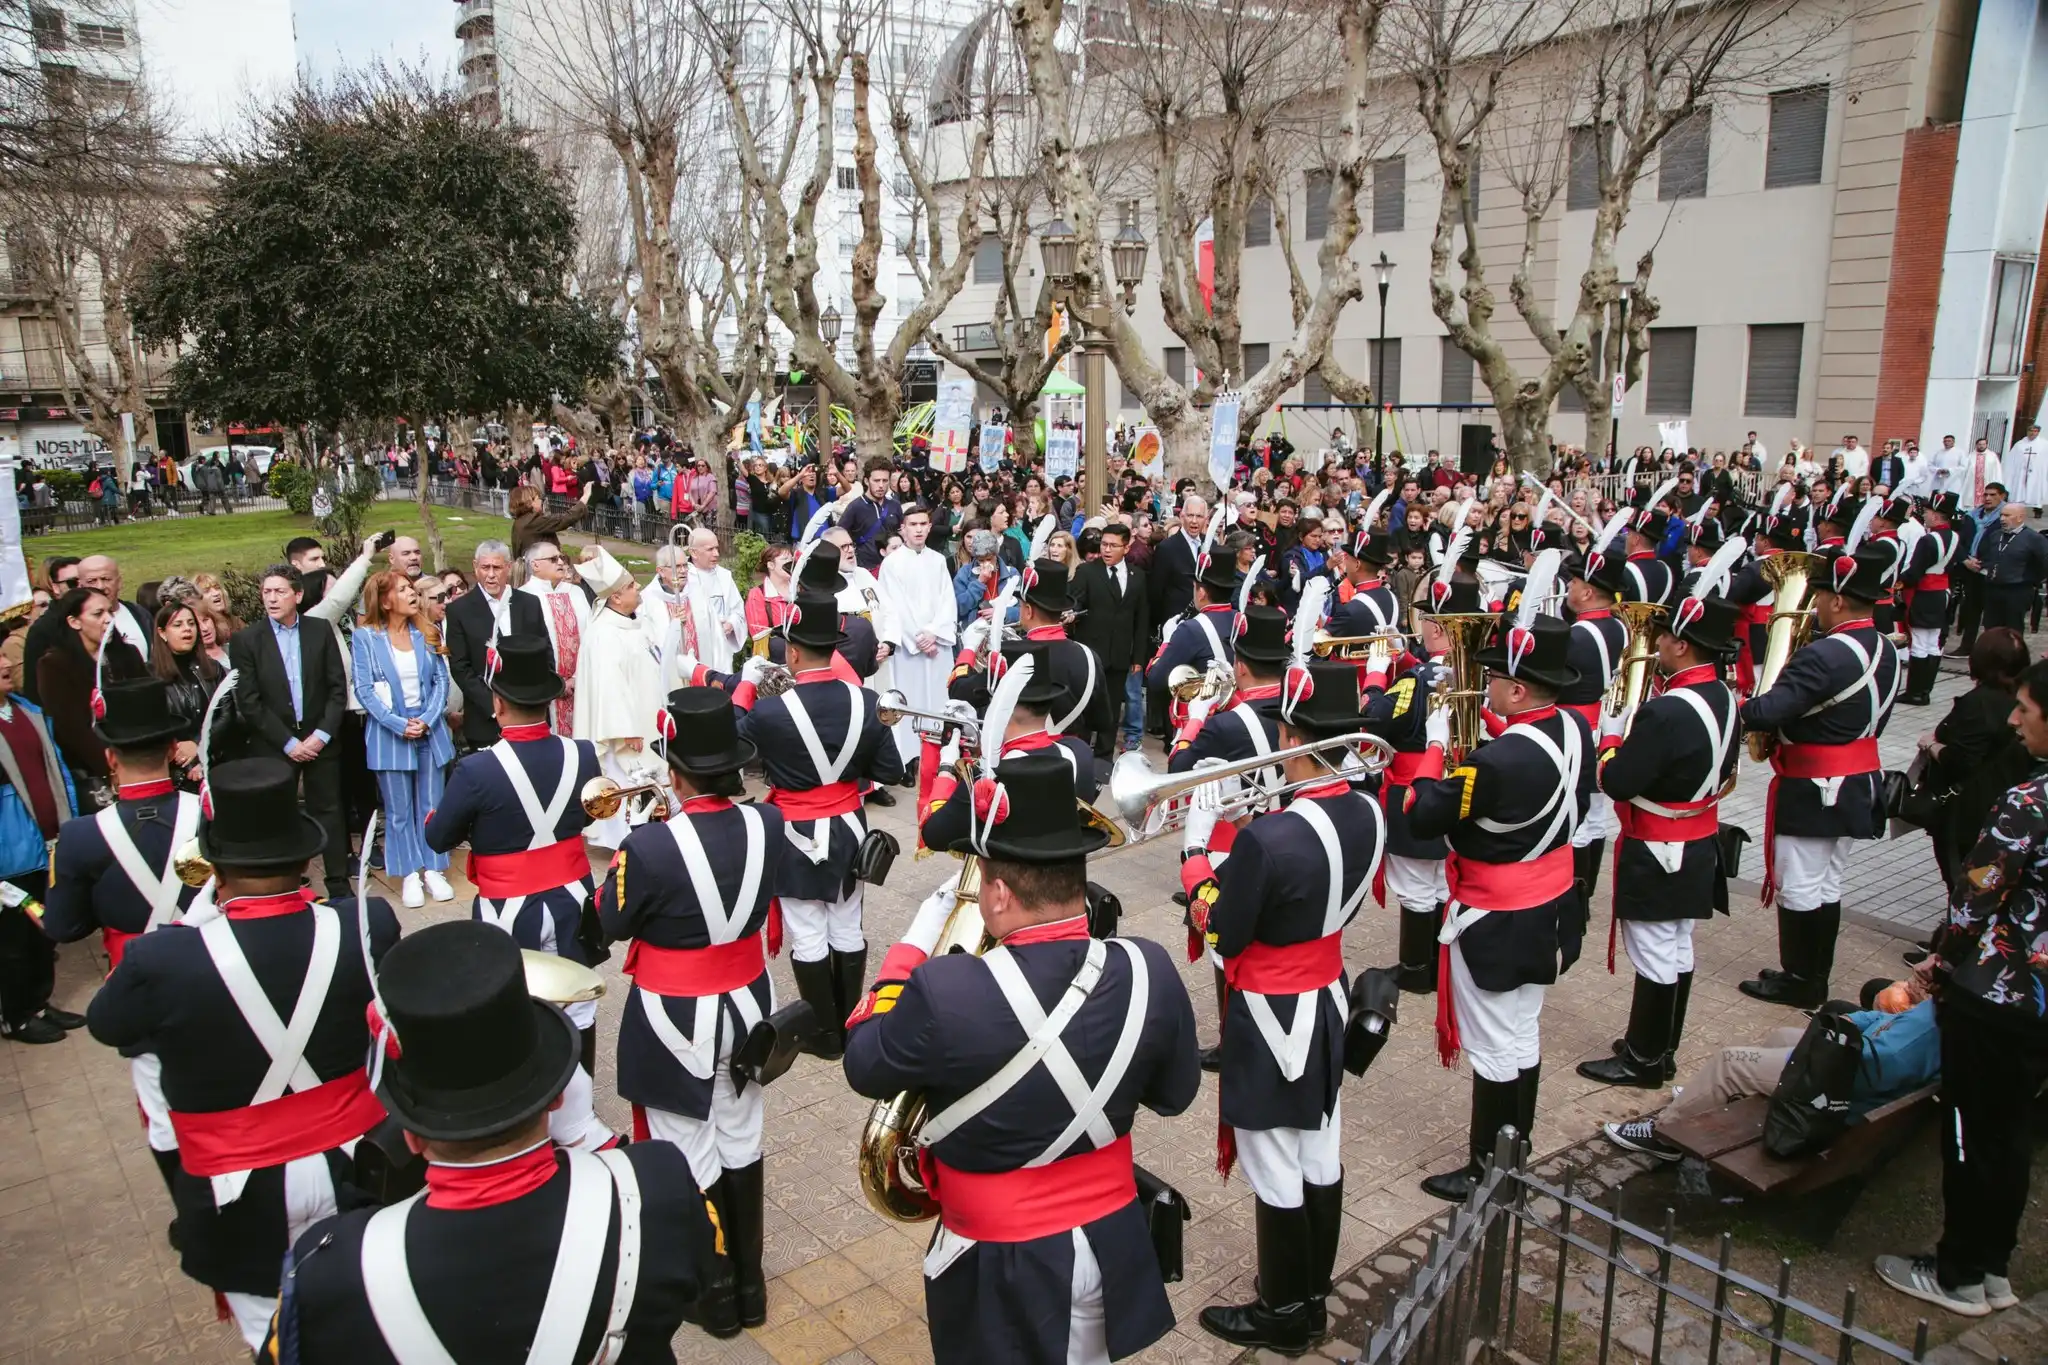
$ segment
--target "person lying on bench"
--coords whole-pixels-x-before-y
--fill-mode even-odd
[[[1859,1115],[1938,1081],[1940,1070],[1940,1047],[1932,1000],[1917,978],[1890,984],[1878,979],[1866,983],[1860,996],[1866,1009],[1846,1015],[1862,1032],[1864,1056],[1852,1093],[1852,1113]],[[1748,1095],[1773,1095],[1792,1051],[1805,1032],[1804,1028],[1775,1028],[1760,1045],[1724,1047],[1685,1086],[1674,1089],[1675,1099],[1659,1113],[1619,1123],[1603,1123],[1603,1133],[1614,1145],[1668,1162],[1678,1161],[1684,1153],[1658,1134],[1659,1126],[1718,1109]]]

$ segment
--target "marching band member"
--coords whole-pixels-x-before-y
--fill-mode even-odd
[[[1792,501],[1790,483],[1783,484],[1761,523],[1761,534],[1754,545],[1755,556],[1735,573],[1726,596],[1742,609],[1744,624],[1736,666],[1736,690],[1746,696],[1753,687],[1755,672],[1766,655],[1769,623],[1775,609],[1775,593],[1760,564],[1779,553],[1805,553],[1809,514],[1805,506]]]
[[[1641,705],[1635,715],[1610,717],[1602,733],[1598,784],[1613,801],[1619,827],[1608,965],[1614,967],[1613,940],[1617,930],[1636,973],[1627,1032],[1610,1057],[1579,1063],[1578,1074],[1605,1083],[1657,1089],[1675,1073],[1675,1051],[1682,1033],[1693,975],[1693,923],[1728,911],[1717,802],[1740,757],[1738,697],[1721,676],[1722,665],[1734,655],[1741,610],[1724,598],[1704,591],[1747,548],[1739,538],[1729,542],[1701,575],[1702,586],[1680,603],[1657,642],[1657,666],[1664,690]]]
[[[1625,578],[1622,600],[1669,607],[1677,594],[1677,579],[1671,565],[1658,558],[1658,552],[1670,528],[1670,514],[1662,504],[1675,489],[1677,481],[1673,478],[1646,494],[1639,493],[1627,525]]]
[[[1863,501],[1849,494],[1847,483],[1834,492],[1833,496],[1813,513],[1814,551],[1844,545],[1849,532],[1861,519]]]
[[[1200,1089],[1193,1010],[1168,953],[1147,940],[1089,938],[1085,908],[1086,856],[1104,846],[1108,834],[1081,822],[1067,762],[1044,752],[996,761],[984,751],[984,776],[976,783],[973,830],[953,850],[981,858],[980,915],[996,945],[985,954],[930,955],[953,908],[950,896],[928,898],[849,1023],[844,1071],[854,1091],[870,1098],[922,1090],[930,1116],[919,1135],[925,1181],[938,1203],[940,1225],[924,1261],[927,1317],[935,1358],[949,1365],[980,1359],[1080,1365],[1128,1356],[1164,1336],[1174,1321],[1136,1184],[1130,1133],[1140,1105],[1168,1117],[1185,1111]],[[1098,1079],[1073,1088],[1054,1078],[1066,1073]]]
[[[385,901],[320,903],[301,887],[306,865],[325,845],[325,831],[299,806],[295,767],[280,758],[253,758],[214,766],[205,798],[213,812],[198,825],[199,850],[215,867],[217,909],[201,927],[134,938],[88,1008],[93,1037],[128,1054],[154,1053],[180,1154],[173,1192],[182,1270],[214,1291],[252,1351],[262,1344],[276,1303],[284,1254],[307,1227],[337,1210],[336,1191],[351,1179],[353,1146],[385,1117],[364,1066],[372,1044],[365,1013],[372,1000],[371,965],[399,938],[398,924]]]
[[[1587,806],[1593,783],[1593,738],[1581,717],[1556,705],[1558,693],[1578,679],[1568,660],[1570,629],[1560,618],[1537,613],[1541,584],[1525,587],[1515,613],[1503,617],[1494,643],[1478,656],[1487,673],[1488,708],[1507,723],[1498,736],[1480,745],[1441,779],[1416,778],[1410,823],[1418,835],[1447,837],[1450,901],[1442,934],[1438,1020],[1439,1054],[1448,1067],[1462,1050],[1471,1056],[1473,1080],[1467,1163],[1421,1182],[1425,1193],[1454,1202],[1463,1201],[1480,1178],[1501,1126],[1512,1125],[1524,1141],[1532,1134],[1540,1076],[1540,1016],[1545,988],[1577,953],[1578,897],[1572,878],[1571,835]],[[1434,706],[1428,719],[1431,745],[1449,748],[1449,713]]]
[[[1939,676],[1942,632],[1950,596],[1950,570],[1959,552],[1960,537],[1950,523],[1957,510],[1957,496],[1952,491],[1934,494],[1923,513],[1924,531],[1913,545],[1898,576],[1906,596],[1905,616],[1908,633],[1910,658],[1906,685],[1899,704],[1931,705],[1931,690]]]
[[[101,689],[106,711],[93,730],[104,745],[116,786],[117,802],[89,818],[69,820],[60,828],[42,923],[43,932],[58,944],[78,941],[98,929],[112,969],[117,968],[134,939],[176,921],[198,892],[178,878],[173,861],[197,832],[201,813],[200,797],[176,790],[168,769],[171,744],[187,735],[186,723],[170,709],[165,685],[152,679],[109,682]],[[130,1055],[131,1073],[151,1152],[170,1191],[176,1195],[177,1141],[163,1094],[160,1059],[146,1052]]]
[[[1595,735],[1600,731],[1603,709],[1629,643],[1629,626],[1615,614],[1615,605],[1631,583],[1631,561],[1610,549],[1626,526],[1629,513],[1623,511],[1609,522],[1582,561],[1576,555],[1566,561],[1567,584],[1566,599],[1572,622],[1568,661],[1578,674],[1577,682],[1559,692],[1559,705],[1578,713]],[[1574,875],[1583,903],[1581,926],[1588,920],[1608,836],[1614,819],[1612,803],[1596,789],[1573,836]]]
[[[497,663],[485,679],[493,694],[493,716],[503,731],[498,743],[457,760],[440,804],[428,817],[423,832],[427,845],[443,853],[466,841],[470,849],[466,872],[477,889],[471,916],[510,933],[522,948],[551,952],[592,967],[604,959],[594,916],[585,916],[595,886],[582,832],[592,821],[579,800],[582,786],[600,775],[597,751],[589,739],[570,739],[550,733],[547,710],[564,691],[547,643],[536,635],[499,636],[492,654]],[[591,1150],[617,1140],[593,1111],[592,1086],[596,1068],[596,1000],[565,1007],[581,1032],[581,1073],[572,1079],[565,1103],[551,1115],[551,1131],[557,1143]]]
[[[798,990],[825,1025],[807,1049],[819,1056],[837,1060],[843,1047],[843,1022],[862,995],[867,952],[862,925],[863,886],[856,878],[857,858],[869,834],[863,815],[862,781],[887,786],[903,778],[902,760],[892,737],[876,718],[877,695],[834,674],[832,656],[847,641],[835,600],[803,587],[785,629],[787,665],[796,678],[793,687],[779,695],[754,697],[746,686],[734,691],[735,704],[749,708],[739,723],[740,735],[758,749],[766,770],[769,801],[783,812],[785,837],[799,854],[784,867],[780,902]]]
[[[1065,622],[1075,609],[1067,566],[1057,561],[1041,558],[1031,561],[1020,578],[1017,629],[1026,640],[1048,642],[1052,678],[1069,696],[1063,710],[1052,717],[1057,734],[1075,730],[1090,733],[1109,722],[1109,696],[1100,659],[1092,648],[1068,637]],[[960,661],[972,667],[976,655],[964,651]]]
[[[1325,1309],[1343,1218],[1340,1087],[1349,999],[1342,947],[1342,933],[1371,889],[1385,842],[1385,821],[1378,802],[1349,783],[1339,761],[1306,753],[1285,760],[1283,781],[1303,784],[1279,810],[1249,821],[1219,875],[1219,896],[1200,924],[1224,961],[1230,992],[1224,1019],[1219,1104],[1227,1169],[1233,1150],[1256,1197],[1257,1297],[1247,1304],[1205,1307],[1199,1318],[1205,1330],[1229,1342],[1298,1354],[1326,1332]],[[1359,730],[1365,721],[1358,672],[1349,662],[1317,661],[1290,668],[1277,704],[1280,744],[1290,748]]]
[[[597,909],[607,941],[632,940],[624,968],[635,984],[621,1019],[617,1068],[619,1093],[634,1106],[636,1136],[674,1143],[686,1156],[696,1183],[712,1198],[734,1267],[734,1295],[716,1294],[698,1319],[713,1336],[727,1336],[765,1321],[766,1299],[761,1261],[763,1232],[762,1088],[734,1078],[731,1057],[750,1029],[774,1010],[763,941],[772,903],[794,854],[784,837],[784,816],[774,805],[732,802],[742,791],[740,769],[758,757],[754,744],[741,738],[729,695],[711,687],[688,687],[669,697],[663,746],[679,808],[666,823],[644,825],[627,836],[598,890]]]
[[[1092,803],[1098,794],[1092,748],[1078,736],[1061,732],[1053,722],[1056,715],[1069,709],[1070,695],[1053,674],[1049,641],[1023,641],[1006,644],[1000,678],[1008,678],[1021,662],[1030,663],[1020,690],[998,687],[985,712],[981,740],[987,743],[996,725],[1002,725],[1001,757],[1006,759],[1029,753],[1051,752],[1065,759],[1073,772],[1077,798]],[[926,745],[935,762],[934,778],[920,811],[922,843],[931,850],[945,849],[967,832],[970,802],[960,800],[963,791],[955,770],[962,751],[956,732],[942,745],[927,739]]]
[[[1887,828],[1878,742],[1900,690],[1902,671],[1895,646],[1874,624],[1873,611],[1897,563],[1891,548],[1861,542],[1875,504],[1864,512],[1844,544],[1820,552],[1811,595],[1817,637],[1793,654],[1773,685],[1742,706],[1743,726],[1777,736],[1766,824],[1764,904],[1776,902],[1782,971],[1766,968],[1739,988],[1752,998],[1811,1010],[1825,1002],[1841,914],[1841,885],[1851,841],[1882,838]]]
[[[1884,545],[1894,553],[1898,568],[1901,573],[1910,559],[1913,546],[1923,532],[1912,518],[1913,506],[1910,498],[1873,498],[1879,509],[1871,522],[1867,539]],[[1879,629],[1888,636],[1897,635],[1897,573],[1895,573],[1878,602],[1873,617]]]
[[[1350,585],[1350,597],[1332,608],[1326,629],[1331,636],[1350,637],[1397,632],[1401,629],[1402,609],[1391,585],[1386,581],[1385,567],[1394,556],[1392,535],[1375,527],[1381,509],[1391,495],[1391,490],[1382,490],[1367,507],[1356,532],[1340,551],[1343,580]]]
[[[639,786],[661,777],[660,759],[653,751],[655,721],[663,700],[661,663],[656,639],[643,629],[637,613],[640,589],[632,576],[600,545],[586,547],[576,570],[597,597],[583,634],[577,668],[574,735],[596,746],[601,772],[623,787]],[[585,834],[600,849],[616,849],[623,841],[630,823],[624,807],[611,817],[594,821]]]
[[[357,1209],[319,1223],[296,1240],[272,1334],[259,1358],[280,1365],[410,1365],[421,1361],[669,1360],[675,1335],[732,1276],[718,1253],[719,1234],[682,1151],[664,1141],[593,1153],[557,1150],[548,1140],[547,1112],[578,1068],[577,1029],[558,1007],[528,996],[519,950],[505,936],[469,920],[433,924],[394,947],[380,965],[382,1005],[399,1049],[383,1063],[378,1095],[427,1163],[423,1194],[383,1209]]]
[[[774,645],[765,655],[779,663],[787,663],[783,656],[788,620],[794,610],[796,596],[806,590],[837,598],[851,591],[849,581],[841,571],[833,547],[828,543],[802,557],[792,578],[790,599],[778,614]],[[847,611],[840,605],[839,627],[847,640],[834,654],[831,666],[835,676],[857,685],[875,674],[881,645],[873,622],[866,616]],[[699,685],[718,676],[709,670],[691,679]]]
[[[1193,610],[1172,629],[1146,671],[1146,687],[1164,691],[1174,668],[1184,664],[1203,672],[1213,665],[1228,666],[1233,660],[1232,639],[1234,634],[1235,596],[1243,579],[1233,563],[1214,555],[1201,562],[1193,590]]]
[[[926,545],[932,526],[932,511],[922,502],[912,502],[902,510],[899,530],[903,545],[883,559],[879,581],[894,633],[890,636],[893,684],[913,709],[935,713],[945,702],[949,669],[956,638],[956,611],[951,572],[944,556]],[[895,737],[907,769],[919,763],[919,739],[907,718],[896,726]]]

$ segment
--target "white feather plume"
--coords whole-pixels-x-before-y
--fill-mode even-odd
[[[1910,563],[1920,540],[1928,531],[1917,521],[1909,519],[1899,524],[1897,531],[1897,536],[1901,549],[1899,560],[1901,568]]]
[[[1316,577],[1304,587],[1292,624],[1291,664],[1305,667],[1310,656],[1315,633],[1321,627],[1323,611],[1328,599],[1330,584],[1326,578]]]
[[[1880,501],[1874,497],[1864,501],[1858,514],[1845,539],[1843,551],[1847,555],[1853,555],[1868,532],[1871,525],[1881,509]]]
[[[1789,504],[1793,496],[1794,488],[1792,482],[1786,481],[1779,484],[1771,500],[1769,511],[1772,516],[1781,515]]]
[[[1251,594],[1266,562],[1265,556],[1261,554],[1255,557],[1244,576],[1238,590],[1235,602],[1235,609],[1238,615],[1242,616],[1250,604]]]
[[[982,739],[980,757],[982,776],[993,777],[999,764],[1007,727],[1023,691],[1033,675],[1035,666],[1033,658],[1027,653],[1012,661],[992,693],[981,730]]]
[[[999,591],[992,603],[989,637],[986,647],[988,668],[992,672],[995,666],[995,660],[1000,657],[1009,610],[1016,601],[1022,577],[1012,577]]]
[[[1469,496],[1458,504],[1453,520],[1453,530],[1447,541],[1438,570],[1436,581],[1448,586],[1465,549],[1472,539],[1473,530],[1468,523],[1469,515],[1474,505],[1473,499]]]
[[[1676,490],[1678,480],[1673,477],[1656,486],[1652,491],[1647,500],[1640,505],[1640,510],[1654,510],[1659,504]]]
[[[1049,513],[1041,519],[1033,534],[1030,549],[1029,561],[1034,562],[1046,556],[1050,538],[1057,528],[1057,518]]]
[[[1393,495],[1393,488],[1384,488],[1368,504],[1358,525],[1359,530],[1370,533],[1378,519],[1381,512]]]
[[[239,676],[239,670],[230,668],[223,675],[204,711],[198,737],[197,756],[202,783],[210,771],[211,737],[215,719],[220,709],[233,695]]]
[[[801,584],[803,571],[810,558],[822,544],[821,537],[830,526],[835,524],[850,500],[841,500],[824,505],[809,519],[799,540],[800,549],[792,568],[792,597],[796,584]]]
[[[1735,566],[1748,549],[1745,538],[1737,536],[1728,539],[1698,572],[1690,596],[1696,599],[1703,598],[1711,593],[1726,595]]]
[[[1598,532],[1591,545],[1592,551],[1597,554],[1606,554],[1625,530],[1633,516],[1633,508],[1625,508],[1617,511]]]
[[[1633,497],[1638,461],[1638,457],[1631,455],[1625,463],[1620,487],[1626,492],[1627,496],[1623,500]]]
[[[1517,606],[1516,625],[1526,629],[1532,627],[1535,618],[1556,592],[1556,580],[1561,568],[1564,555],[1562,548],[1552,548],[1540,552],[1531,563],[1522,586]]]

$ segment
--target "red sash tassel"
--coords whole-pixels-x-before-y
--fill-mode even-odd
[[[112,928],[104,925],[101,931],[103,944],[109,960],[109,975],[120,966],[128,944],[141,935]]]

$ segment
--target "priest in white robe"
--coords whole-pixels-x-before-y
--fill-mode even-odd
[[[582,637],[574,718],[575,736],[595,744],[602,773],[627,788],[664,777],[665,765],[656,748],[657,718],[664,705],[658,648],[636,615],[641,591],[631,575],[601,545],[586,548],[576,570],[596,595],[598,604]],[[591,825],[585,833],[592,844],[616,850],[630,827],[625,809]]]
[[[890,662],[895,652],[893,643],[896,633],[888,604],[875,577],[856,562],[851,536],[835,526],[820,537],[823,547],[815,553],[826,553],[828,548],[840,555],[840,570],[846,584],[838,593],[837,602],[842,613],[861,616],[872,625],[877,640],[876,669],[866,680],[868,686],[880,692],[894,685]]]
[[[955,653],[956,609],[951,576],[945,558],[926,544],[931,530],[931,511],[920,502],[903,508],[900,525],[901,547],[884,556],[878,582],[890,633],[877,637],[890,644],[894,685],[912,709],[929,712],[941,711],[947,696],[947,680]],[[907,771],[916,763],[921,747],[908,718],[895,726],[895,737]]]
[[[553,705],[551,717],[556,733],[565,737],[577,737],[573,728],[582,639],[591,617],[591,607],[558,543],[538,540],[524,552],[529,577],[519,590],[538,597],[558,673],[568,688]]]
[[[2005,471],[2010,479],[2010,492],[2014,500],[2039,512],[2048,505],[2048,442],[2043,442],[2041,425],[2033,424],[2028,427],[2026,436],[2011,446],[2004,459]]]
[[[656,549],[656,576],[641,589],[641,599],[636,615],[659,653],[662,696],[686,685],[700,659],[697,644],[697,633],[687,592],[688,562],[682,547],[669,543]]]
[[[730,671],[735,656],[748,646],[750,636],[745,617],[745,603],[729,569],[721,566],[719,541],[715,532],[700,528],[690,532],[684,593],[689,601],[700,660],[718,672]]]

